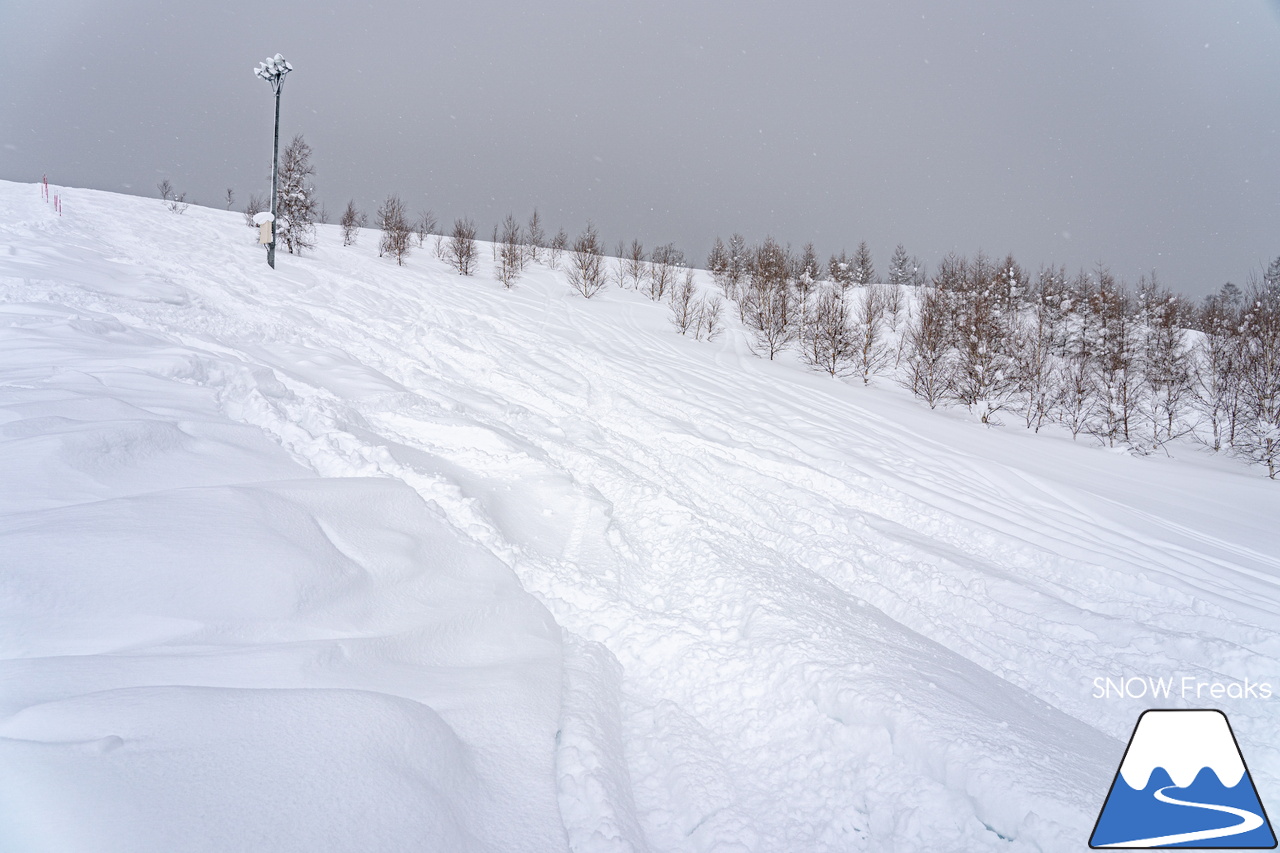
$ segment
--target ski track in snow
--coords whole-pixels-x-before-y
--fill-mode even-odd
[[[272,275],[238,217],[194,208],[177,218],[154,201],[67,190],[63,219],[50,218],[33,187],[0,183],[0,302],[63,304],[110,359],[67,367],[87,374],[130,362],[209,392],[230,421],[255,426],[321,477],[403,480],[467,542],[507,565],[564,629],[557,795],[567,841],[575,851],[956,850],[1046,850],[1084,844],[1140,703],[1092,700],[1092,678],[1123,673],[1280,681],[1279,600],[1275,486],[1243,472],[1125,458],[926,411],[894,390],[856,387],[751,356],[735,332],[708,346],[672,332],[665,308],[616,289],[588,303],[540,266],[507,293],[485,275],[460,279],[420,248],[402,269],[375,257],[373,231],[345,250],[321,227],[321,249],[301,259],[282,254]],[[1280,781],[1279,729],[1267,701],[1230,705],[1233,724],[1257,744],[1249,759],[1262,791]],[[174,422],[161,412],[135,440],[143,448],[163,445]],[[129,642],[150,645],[187,629],[156,621]],[[110,654],[88,646],[58,654]]]

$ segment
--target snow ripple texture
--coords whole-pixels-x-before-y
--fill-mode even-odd
[[[376,256],[376,233],[345,249],[334,228],[321,227],[319,249],[269,271],[240,216],[195,208],[175,217],[157,201],[67,189],[59,219],[32,186],[0,183],[0,544],[3,566],[0,834],[24,850],[375,849],[639,851],[1057,850],[1083,847],[1137,715],[1149,702],[1092,699],[1095,676],[1153,675],[1280,682],[1280,499],[1273,482],[1188,452],[1179,459],[1138,459],[925,410],[897,388],[859,388],[751,355],[738,329],[711,345],[677,336],[663,306],[618,289],[583,301],[556,272],[535,265],[509,293],[487,273],[462,279],[422,249],[402,269]],[[1280,725],[1269,701],[1223,699],[1264,799],[1280,790]]]

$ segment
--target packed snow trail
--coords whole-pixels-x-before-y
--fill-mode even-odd
[[[315,255],[282,258],[270,274],[239,217],[194,208],[179,218],[154,201],[67,190],[66,217],[50,219],[33,187],[0,183],[0,298],[105,313],[190,359],[184,380],[212,392],[222,415],[260,429],[321,476],[399,479],[443,516],[452,532],[508,566],[565,628],[557,685],[559,817],[572,850],[1048,850],[1083,847],[1135,716],[1148,702],[1091,699],[1094,677],[1130,674],[1280,681],[1275,486],[1240,469],[1190,460],[1140,460],[927,411],[895,389],[863,389],[751,356],[737,331],[708,346],[675,335],[663,307],[618,290],[586,302],[555,273],[536,266],[508,293],[485,275],[460,279],[421,248],[402,269],[376,257],[373,232],[348,249],[325,227]],[[1268,702],[1225,702],[1263,792],[1280,777],[1276,718]]]

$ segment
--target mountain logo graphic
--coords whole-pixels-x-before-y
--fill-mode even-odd
[[[1135,848],[1198,848],[1275,849],[1277,841],[1225,714],[1216,710],[1147,710],[1139,718],[1090,838],[1090,849]]]

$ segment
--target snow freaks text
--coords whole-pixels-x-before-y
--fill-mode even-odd
[[[1092,699],[1172,699],[1195,700],[1226,699],[1271,699],[1276,692],[1270,682],[1256,681],[1246,678],[1242,680],[1212,681],[1190,676],[1155,677],[1151,676],[1131,676],[1109,677],[1098,676],[1092,680]]]

